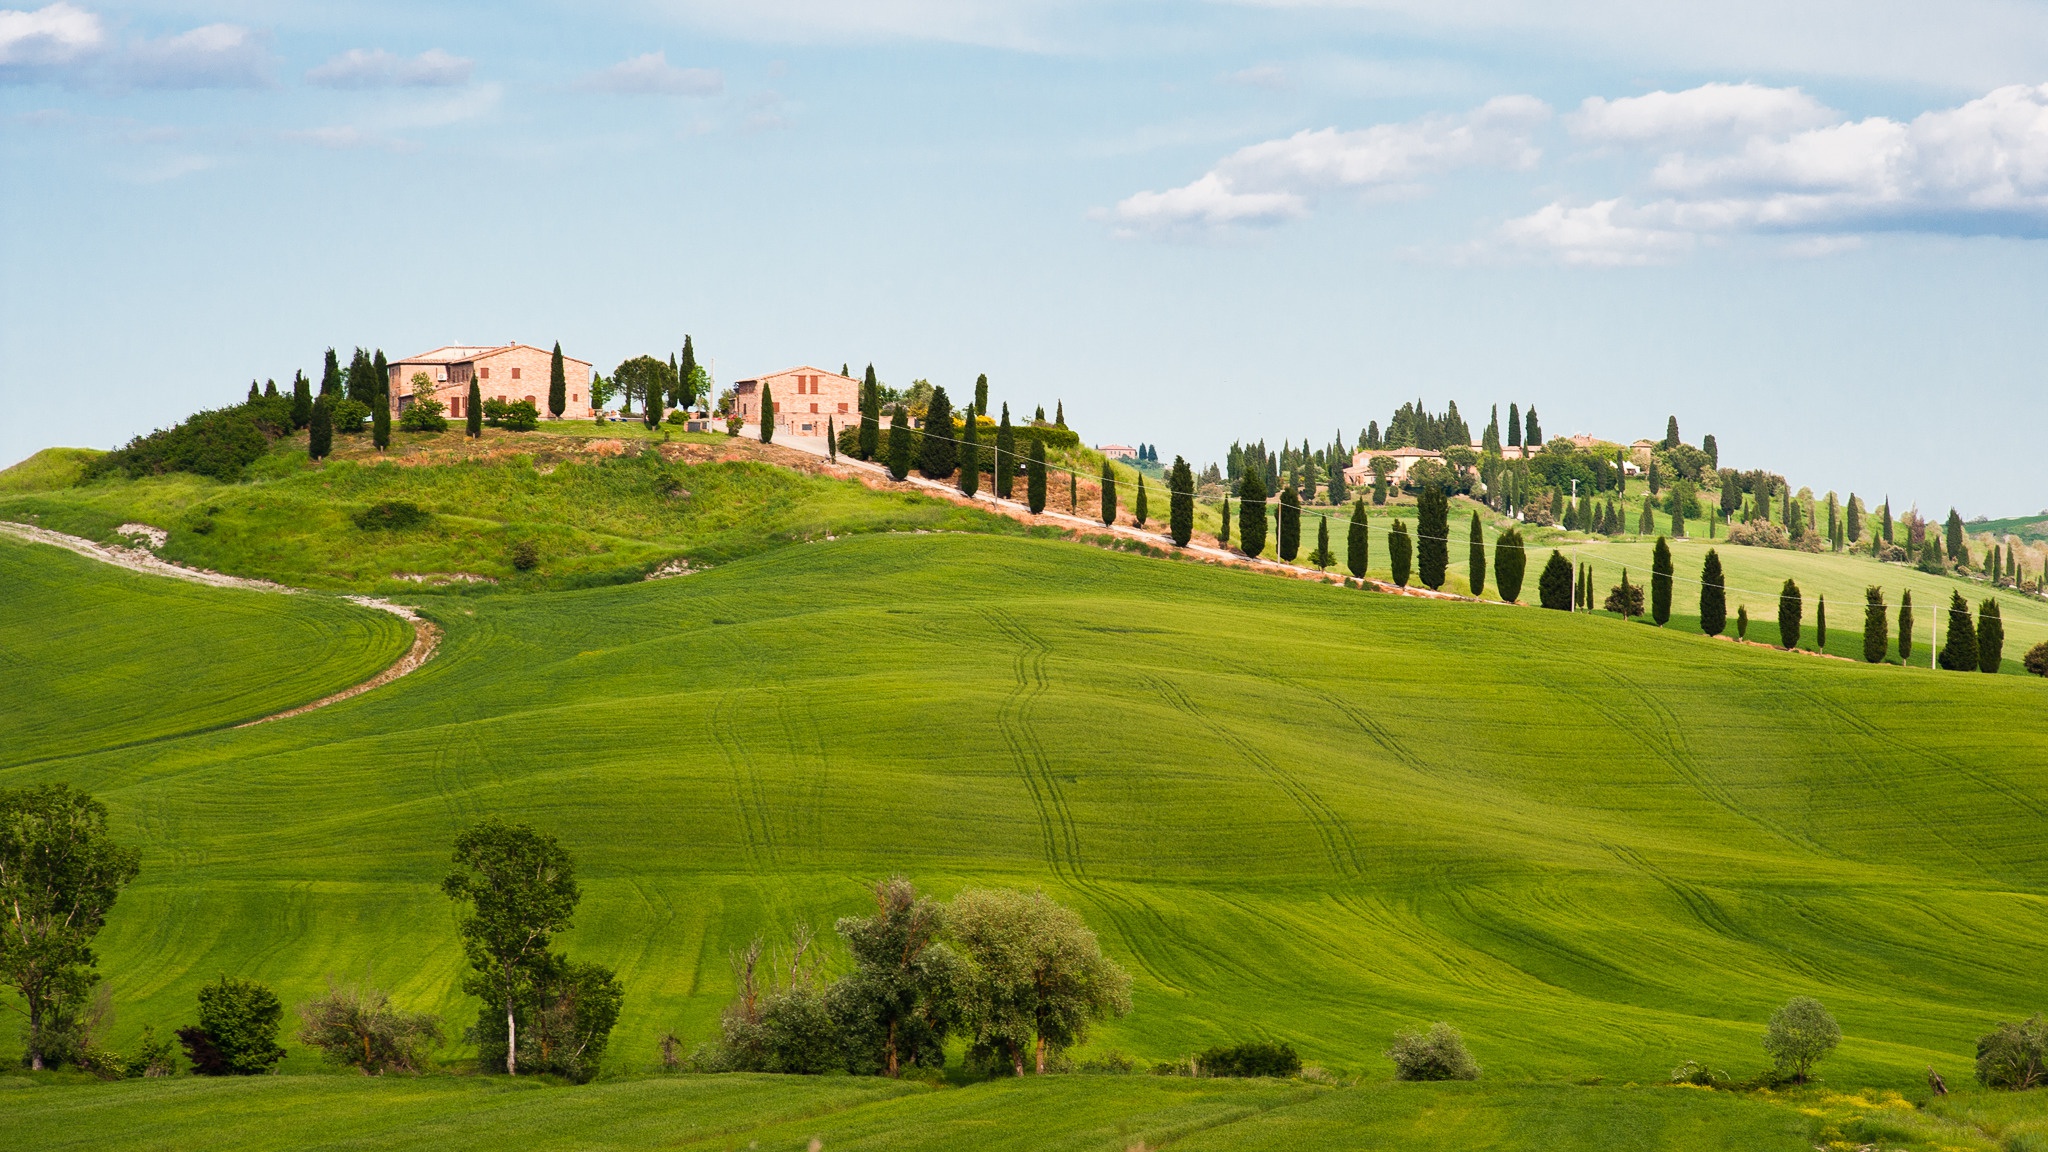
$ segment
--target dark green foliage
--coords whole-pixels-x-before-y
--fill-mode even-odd
[[[538,408],[531,402],[523,399],[516,401],[504,401],[493,398],[482,403],[483,417],[486,423],[513,431],[531,431],[538,427]]]
[[[868,364],[859,396],[860,418],[856,457],[864,461],[872,461],[880,447],[880,417],[881,405],[878,382],[872,364]],[[999,478],[996,487],[998,495],[1008,498],[1008,485]],[[999,441],[998,464],[1002,460]],[[1007,409],[1005,409],[1005,423],[1007,423]]]
[[[1990,1089],[2025,1090],[2048,1085],[2048,1019],[2037,1013],[2021,1023],[2000,1022],[1992,1032],[1979,1037],[1976,1043],[1976,1073],[1979,1082]],[[2007,1146],[2017,1149],[2025,1146],[2014,1142]]]
[[[1814,998],[1801,996],[1791,999],[1773,1014],[1767,1025],[1763,1046],[1780,1072],[1790,1075],[1794,1082],[1804,1084],[1812,1067],[1839,1044],[1840,1030],[1834,1018]]]
[[[986,374],[979,374],[975,386],[974,410],[978,413],[986,413],[989,386]]]
[[[1677,447],[1681,443],[1678,424],[1675,415],[1670,415],[1667,421],[1667,428],[1661,446],[1667,449]]]
[[[1320,570],[1327,570],[1334,562],[1334,556],[1330,550],[1328,520],[1327,516],[1316,516],[1318,527],[1318,540],[1315,550],[1311,553],[1310,562]]]
[[[2044,641],[2029,649],[2023,659],[2023,666],[2028,673],[2048,678],[2048,641]]]
[[[994,494],[998,497],[1006,500],[1011,499],[1017,467],[1015,447],[1015,435],[1006,402],[1003,406],[997,430],[992,478]]]
[[[1482,595],[1485,585],[1486,577],[1485,548],[1480,514],[1475,510],[1471,517],[1468,548],[1468,568],[1471,594],[1475,596]]]
[[[1560,551],[1554,550],[1539,577],[1538,593],[1541,606],[1548,609],[1568,612],[1574,610],[1575,586],[1573,566],[1562,555]]]
[[[836,429],[834,417],[828,415],[826,442],[828,460],[835,462],[840,450],[840,438],[844,431]],[[972,495],[973,483],[962,485],[968,495]],[[974,479],[978,481],[978,472]]]
[[[1737,615],[1737,633],[1738,639],[1746,640],[1747,629],[1749,621],[1745,605],[1739,605]]]
[[[1522,426],[1517,403],[1511,402],[1507,430],[1507,444],[1512,447],[1518,447],[1522,445]]]
[[[1703,562],[1700,580],[1701,584],[1699,613],[1702,632],[1710,636],[1721,635],[1727,622],[1726,608],[1725,580],[1721,563],[1716,550],[1710,549]]]
[[[1368,515],[1363,498],[1357,498],[1354,502],[1347,530],[1347,567],[1354,577],[1363,578],[1367,570],[1369,555],[1369,528]]]
[[[1116,483],[1110,462],[1105,458],[1102,465],[1100,480],[1100,518],[1105,526],[1113,525],[1117,514],[1117,498]]]
[[[1980,666],[1976,631],[1971,616],[1969,605],[1959,592],[1953,592],[1948,614],[1945,642],[1938,656],[1939,667],[1953,671],[1978,670]]]
[[[198,994],[199,1023],[177,1030],[194,1073],[208,1076],[267,1074],[285,1054],[276,1039],[284,1008],[269,988],[251,981],[232,980],[223,974],[217,983],[203,986]]]
[[[1907,590],[1902,593],[1902,601],[1898,616],[1898,653],[1902,662],[1910,659],[1913,643],[1914,618],[1911,591]]]
[[[1958,512],[1951,507],[1945,522],[1944,532],[1946,556],[1952,563],[1967,563],[1967,552],[1964,534],[1964,525]]]
[[[1778,603],[1778,621],[1782,648],[1789,649],[1797,647],[1800,639],[1803,614],[1803,599],[1799,588],[1791,578],[1787,578],[1781,590]]]
[[[1192,468],[1183,457],[1177,455],[1173,467],[1169,472],[1170,504],[1169,533],[1177,546],[1185,547],[1192,538],[1194,512],[1195,480]]]
[[[1702,438],[1701,450],[1707,458],[1709,467],[1718,469],[1718,448],[1716,437],[1712,434],[1708,434]]]
[[[963,494],[972,497],[978,492],[982,460],[982,453],[979,442],[979,409],[970,409],[965,415],[964,427],[958,462],[959,474],[959,487]]]
[[[1447,499],[1441,488],[1431,484],[1418,491],[1416,537],[1418,575],[1423,585],[1433,590],[1441,589],[1447,575],[1449,533]]]
[[[1612,587],[1603,604],[1603,610],[1616,613],[1628,619],[1643,614],[1644,603],[1643,588],[1639,585],[1631,584],[1624,569],[1620,584]],[[1591,593],[1591,579],[1589,573],[1582,582],[1589,600]]]
[[[1056,401],[1056,408],[1054,420],[1055,426],[1063,429],[1067,427],[1064,417],[1063,401]]]
[[[912,463],[912,431],[908,425],[908,416],[902,405],[898,404],[892,410],[889,424],[885,463],[892,479],[900,481],[907,479]]]
[[[2002,616],[1999,602],[1994,598],[1987,598],[1980,604],[1977,629],[1977,643],[1979,667],[1982,672],[1995,674],[2001,669],[2003,642]]]
[[[329,401],[322,400],[315,403],[309,422],[308,453],[309,459],[317,461],[330,455],[332,450],[332,425]]]
[[[473,377],[470,384],[467,401],[465,405],[465,434],[472,439],[480,439],[482,427],[482,402],[479,384]]]
[[[1138,478],[1133,508],[1133,522],[1140,528],[1146,527],[1149,517],[1148,493],[1144,475],[1141,473]]]
[[[1524,417],[1524,436],[1523,443],[1524,447],[1533,450],[1542,446],[1543,438],[1536,409],[1532,405],[1527,411]]]
[[[1246,471],[1239,484],[1239,548],[1247,557],[1257,557],[1264,551],[1267,533],[1266,493],[1262,469],[1255,467]]]
[[[1034,515],[1043,511],[1046,501],[1047,471],[1044,444],[1035,438],[1031,443],[1026,462],[1027,506]]]
[[[294,430],[304,429],[309,426],[312,416],[312,401],[311,384],[301,371],[295,374],[292,390],[292,425]]]
[[[353,513],[351,518],[358,528],[369,530],[401,530],[415,527],[427,523],[431,518],[431,513],[411,501],[386,501],[370,505]]]
[[[1845,520],[1846,538],[1849,543],[1854,544],[1860,539],[1862,532],[1862,515],[1860,501],[1852,491],[1845,506]]]
[[[941,480],[952,478],[958,466],[958,451],[954,441],[952,407],[944,387],[934,388],[923,425],[924,430],[918,464],[919,472],[928,479]]]
[[[290,431],[290,404],[282,399],[259,399],[233,407],[199,412],[171,428],[133,439],[123,448],[100,455],[86,464],[81,475],[86,482],[116,473],[132,478],[178,472],[197,474],[224,481],[240,480],[246,467],[267,453],[271,437]]]
[[[1230,543],[1231,527],[1233,523],[1229,497],[1227,493],[1223,498],[1219,520],[1219,527],[1217,533],[1217,542],[1219,547],[1228,548]]]
[[[371,412],[373,446],[381,451],[389,446],[391,437],[390,402],[388,393],[382,393],[376,399]]]
[[[1651,617],[1654,623],[1661,628],[1670,619],[1675,569],[1673,559],[1666,539],[1660,535],[1653,549],[1651,593]]]
[[[1423,1081],[1475,1080],[1481,1076],[1481,1069],[1471,1056],[1458,1032],[1449,1023],[1437,1022],[1426,1032],[1404,1031],[1397,1034],[1391,1048],[1384,1054],[1394,1063],[1396,1080]]]
[[[1511,527],[1495,541],[1494,576],[1496,591],[1503,601],[1510,603],[1517,602],[1524,580],[1526,565],[1526,552],[1519,527]]]
[[[1410,581],[1413,544],[1407,527],[1404,521],[1396,519],[1389,533],[1388,549],[1390,566],[1393,583],[1400,587],[1406,587]]]
[[[368,407],[374,407],[376,398],[380,390],[380,384],[373,360],[365,349],[359,347],[354,350],[346,375],[346,396]]]
[[[422,396],[413,398],[413,402],[406,406],[400,417],[400,426],[403,430],[419,432],[444,432],[447,428],[444,405],[438,400]]]
[[[1866,588],[1866,609],[1863,634],[1863,652],[1865,660],[1870,663],[1884,662],[1888,646],[1888,620],[1883,591],[1879,586],[1873,585]]]
[[[942,1067],[947,1036],[959,1021],[957,990],[961,974],[959,958],[940,940],[944,927],[943,906],[918,894],[910,881],[900,876],[875,884],[876,912],[866,917],[843,917],[835,925],[854,963],[854,972],[834,984],[827,997],[843,1032],[849,1071],[896,1076],[904,1066]]]
[[[551,1073],[582,1084],[596,1075],[623,1002],[623,988],[612,969],[597,963],[575,962],[551,953],[536,963],[532,983],[518,995],[513,1010],[517,1025],[517,1068],[530,1074]],[[481,1009],[477,1023],[464,1037],[476,1046],[479,1067],[487,1070],[507,1066],[503,1022],[492,1006]]]
[[[1290,1044],[1265,1042],[1249,1042],[1227,1047],[1211,1047],[1195,1057],[1196,1065],[1204,1076],[1245,1078],[1258,1077],[1290,1077],[1299,1073],[1302,1066],[1300,1058]]]
[[[1282,486],[1279,501],[1278,545],[1278,557],[1285,562],[1292,562],[1298,553],[1300,526],[1300,496],[1294,485],[1290,483]]]
[[[704,394],[709,388],[699,389],[708,379],[699,366],[695,356],[692,336],[686,333],[677,372],[676,397],[678,406],[686,410],[707,398]],[[842,365],[842,376],[846,375],[845,365]]]
[[[335,348],[330,347],[325,351],[323,372],[318,399],[339,399],[343,395],[344,385]]]
[[[464,992],[483,1000],[487,1018],[496,1010],[505,1022],[504,1068],[508,1074],[517,1074],[516,1018],[523,1001],[546,991],[566,963],[548,952],[554,934],[568,928],[581,895],[570,858],[553,837],[524,824],[507,824],[492,816],[459,834],[452,857],[454,868],[440,886],[451,899],[466,907],[456,926],[471,970],[462,983]],[[479,1033],[496,1031],[480,1024]]]
[[[1826,652],[1826,625],[1825,596],[1820,594],[1817,598],[1816,611],[1816,624],[1815,651]]]
[[[514,568],[519,571],[531,571],[539,565],[540,555],[538,544],[530,538],[521,538],[512,543],[509,550],[509,559]]]
[[[547,404],[550,416],[559,419],[566,409],[566,380],[563,356],[559,340],[553,346],[550,368],[550,381]]]
[[[1638,534],[1649,535],[1655,531],[1655,523],[1653,510],[1654,501],[1646,496],[1643,503],[1637,527]]]

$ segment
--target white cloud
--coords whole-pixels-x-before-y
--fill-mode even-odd
[[[668,63],[663,50],[634,57],[591,74],[582,79],[578,86],[588,90],[627,94],[675,94],[697,96],[713,95],[723,90],[724,82],[721,72],[713,69],[679,68]]]
[[[99,51],[105,43],[105,33],[98,15],[61,1],[33,11],[0,9],[0,69],[40,69],[68,64]]]
[[[1692,234],[1634,222],[1618,197],[1577,208],[1555,202],[1528,216],[1502,224],[1497,239],[1503,248],[1521,253],[1547,256],[1568,264],[1607,267],[1666,263],[1690,252],[1698,240]]]
[[[431,49],[412,57],[405,57],[380,49],[351,49],[308,71],[306,78],[309,83],[325,87],[356,89],[370,88],[459,86],[469,81],[474,67],[474,60],[452,55],[440,49]]]
[[[243,26],[215,23],[175,35],[140,42],[130,49],[119,65],[119,77],[125,82],[145,87],[182,88],[267,87],[274,83],[271,73],[273,61],[261,35]]]
[[[1294,87],[1294,83],[1285,69],[1275,65],[1260,65],[1226,74],[1222,79],[1225,83],[1237,86],[1260,88],[1273,91],[1288,91]]]
[[[1673,145],[1713,139],[1788,132],[1838,122],[1842,117],[1797,88],[1774,88],[1751,84],[1711,83],[1679,92],[1657,91],[1641,96],[1612,99],[1590,96],[1566,122],[1573,135],[1597,142],[1639,145]]]
[[[1244,147],[1189,184],[1162,192],[1140,192],[1121,201],[1109,215],[1127,231],[1180,229],[1277,222],[1306,215],[1316,194],[1335,189],[1412,189],[1430,177],[1469,167],[1528,168],[1540,157],[1530,133],[1550,117],[1550,107],[1531,96],[1508,96],[1495,99],[1464,115],[1432,115],[1413,121],[1341,132],[1331,127]]]

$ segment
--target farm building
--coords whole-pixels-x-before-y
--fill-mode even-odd
[[[767,375],[736,381],[733,386],[735,408],[745,423],[759,425],[762,388],[769,390],[775,405],[774,421],[777,432],[803,436],[824,436],[828,420],[841,428],[859,420],[859,380],[810,366],[802,366]]]
[[[475,381],[484,400],[531,401],[543,416],[547,416],[552,352],[529,345],[514,343],[497,346],[445,346],[389,364],[393,413],[401,412],[414,401],[413,377],[424,372],[432,386],[421,394],[445,403],[449,418],[465,418],[470,382]],[[591,363],[563,356],[566,383],[564,417],[591,420],[595,413],[590,401]]]

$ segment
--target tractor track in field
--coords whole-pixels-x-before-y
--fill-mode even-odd
[[[1034,734],[1029,723],[1031,708],[1050,686],[1045,665],[1048,648],[1042,640],[999,608],[985,608],[982,615],[1015,646],[1013,665],[1017,685],[997,710],[998,726],[1033,799],[1049,864],[1064,881],[1085,882],[1087,878],[1074,819],[1043,747]]]
[[[1293,686],[1322,700],[1341,714],[1378,746],[1410,769],[1425,776],[1438,777],[1442,773],[1427,764],[1366,711],[1330,691],[1294,680]]]
[[[2038,818],[2048,820],[2048,805],[2005,782],[1991,778],[1961,759],[1938,749],[1922,747],[1918,752],[1935,763],[2005,797]],[[1882,734],[1862,717],[1839,701],[1831,701],[1809,689],[1797,689],[1798,694],[1811,704],[1824,710],[1866,738],[1879,743],[1885,743]]]
[[[734,806],[740,819],[743,853],[750,869],[760,869],[775,862],[775,856],[769,810],[759,773],[742,743],[731,730],[735,719],[737,690],[728,690],[721,695],[711,711],[709,727],[716,745],[728,768]]]

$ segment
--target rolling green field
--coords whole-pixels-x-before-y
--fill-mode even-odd
[[[440,655],[414,675],[336,706],[249,730],[216,727],[356,681],[404,648],[401,623],[312,598],[232,593],[100,569],[53,549],[0,542],[9,585],[32,588],[35,617],[77,622],[54,641],[22,625],[5,650],[28,673],[0,680],[0,787],[64,779],[104,797],[144,865],[99,942],[118,1013],[112,1043],[190,1022],[196,986],[223,972],[265,980],[290,1004],[367,971],[401,1001],[467,1025],[451,908],[435,889],[456,830],[489,813],[551,829],[578,858],[586,896],[567,950],[617,967],[628,993],[605,1084],[547,1091],[476,1077],[371,1083],[329,1075],[295,1042],[276,1081],[99,1085],[0,1077],[0,1142],[55,1147],[79,1131],[101,1147],[192,1146],[286,1122],[299,1146],[386,1146],[404,1116],[421,1144],[532,1134],[536,1146],[871,1147],[1656,1147],[1807,1148],[1826,1108],[1727,1093],[1648,1087],[1689,1057],[1745,1077],[1762,1068],[1761,1021],[1790,994],[1818,995],[1843,1023],[1843,1046],[1822,1070],[1830,1085],[1923,1094],[1927,1065],[1967,1085],[1974,1038],[1993,1022],[2048,1007],[2048,862],[2047,685],[2032,677],[1968,677],[1823,661],[1585,616],[1398,598],[1011,535],[873,533],[773,546],[685,579],[523,595],[419,598],[446,631]],[[729,949],[863,908],[868,881],[899,870],[942,897],[970,884],[1040,886],[1081,910],[1136,979],[1134,1014],[1102,1028],[1088,1051],[1119,1049],[1147,1064],[1237,1039],[1283,1039],[1359,1087],[1089,1077],[941,1089],[853,1080],[649,1076],[662,1031],[706,1040],[730,991]],[[1382,1052],[1395,1029],[1442,1018],[1459,1025],[1487,1073],[1479,1085],[1393,1086]],[[219,654],[198,661],[169,641],[122,643],[165,617],[166,587],[202,605],[182,627]],[[218,608],[244,596],[288,612],[334,607],[315,639]],[[196,665],[223,671],[219,692],[166,701],[165,684]],[[95,717],[71,724],[43,699],[90,698]]]

